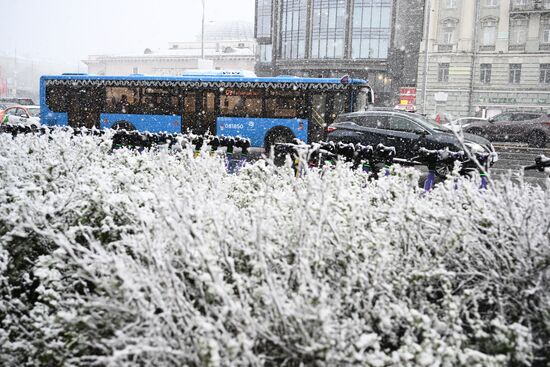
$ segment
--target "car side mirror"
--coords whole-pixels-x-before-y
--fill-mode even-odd
[[[416,130],[415,133],[420,136],[422,137],[426,137],[428,134],[429,133],[425,130]]]
[[[489,123],[493,123],[496,121],[492,118],[491,118],[489,119],[488,120]]]

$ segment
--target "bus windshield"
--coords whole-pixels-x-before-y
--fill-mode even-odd
[[[367,109],[368,105],[373,103],[372,91],[370,87],[366,87],[358,90],[356,95],[354,107],[354,112],[363,111]]]

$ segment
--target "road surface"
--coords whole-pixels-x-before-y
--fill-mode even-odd
[[[493,167],[491,171],[492,175],[496,179],[500,178],[506,175],[508,171],[517,172],[524,166],[530,165],[534,164],[535,159],[538,155],[543,154],[550,157],[550,149],[546,148],[542,149],[529,147],[525,144],[517,143],[501,143],[495,142],[493,144],[499,155],[499,160]],[[544,185],[546,176],[545,174],[537,171],[525,171],[525,181],[531,183],[542,185]]]

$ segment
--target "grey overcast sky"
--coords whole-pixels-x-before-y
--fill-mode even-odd
[[[193,40],[200,31],[202,10],[201,0],[0,0],[0,11],[2,18],[0,25],[0,55],[13,56],[17,48],[17,55],[22,57],[56,62],[73,63],[92,54],[141,52],[146,48],[167,48],[167,42]],[[206,0],[207,7],[206,14],[206,21],[243,20],[254,22],[254,0]]]

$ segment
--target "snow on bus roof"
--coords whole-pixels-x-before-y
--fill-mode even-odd
[[[368,84],[368,80],[347,78],[346,76],[339,78],[316,78],[292,76],[258,77],[253,72],[247,71],[238,71],[216,70],[212,71],[196,70],[192,70],[180,76],[155,76],[138,74],[102,76],[98,75],[75,73],[70,73],[59,75],[47,75],[40,78],[46,80],[76,80],[137,81],[168,81],[211,82],[237,82],[270,83],[280,83],[345,84]]]
[[[182,76],[223,76],[238,77],[242,77],[257,78],[257,76],[254,72],[247,70],[219,70],[189,69],[185,70]]]

